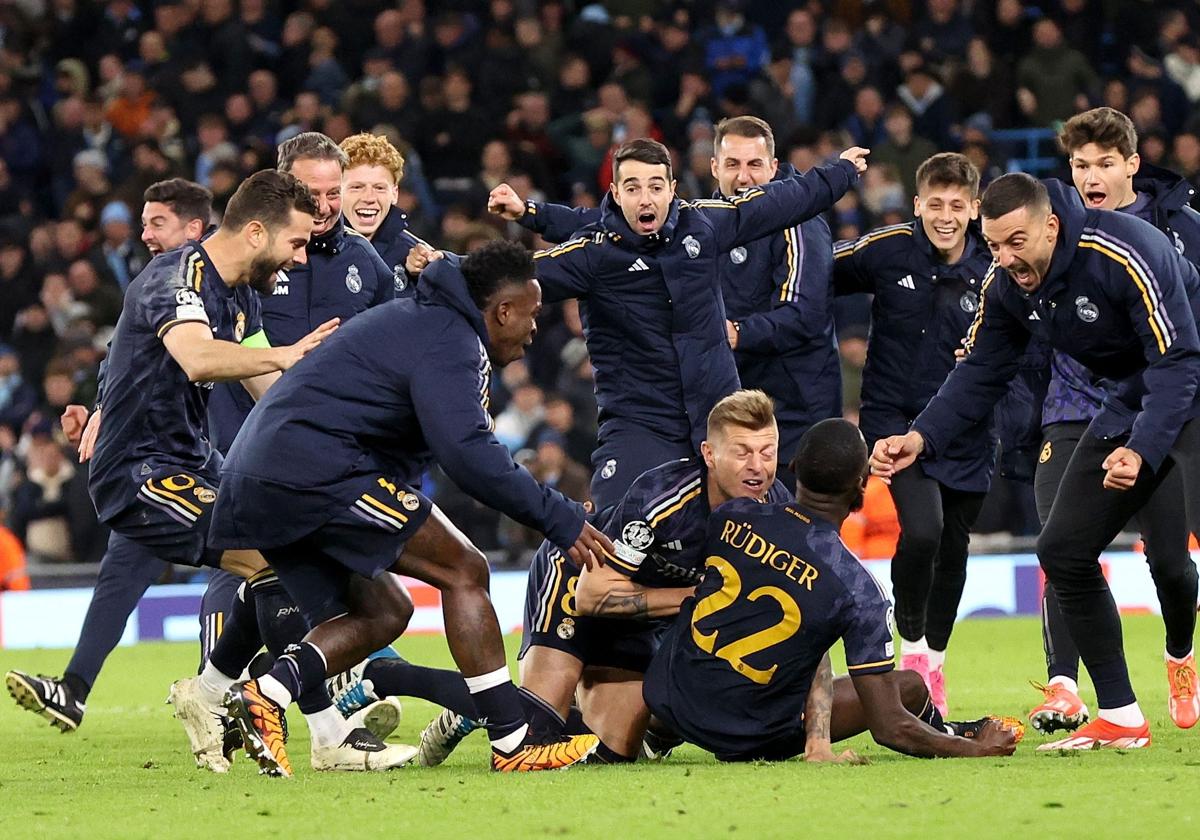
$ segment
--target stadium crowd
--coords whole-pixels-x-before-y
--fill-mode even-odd
[[[25,0],[0,7],[0,498],[8,533],[0,534],[0,588],[28,585],[19,567],[22,550],[42,561],[99,561],[107,539],[86,492],[86,474],[67,447],[56,422],[66,404],[94,402],[98,368],[121,308],[123,290],[150,258],[140,238],[142,193],[152,183],[179,175],[211,188],[217,216],[248,174],[274,166],[276,145],[304,131],[320,131],[339,142],[360,130],[385,135],[406,157],[398,204],[411,229],[438,247],[461,253],[497,237],[544,245],[529,230],[486,213],[489,191],[506,182],[525,198],[594,207],[610,184],[614,148],[642,136],[666,143],[675,160],[681,198],[706,198],[717,188],[710,170],[714,123],[729,116],[758,115],[774,127],[779,159],[804,171],[853,144],[872,148],[868,175],[835,206],[828,219],[835,241],[910,219],[918,165],[939,150],[961,150],[978,167],[984,187],[1024,153],[997,130],[1048,130],[1082,109],[1105,104],[1129,114],[1138,132],[1142,159],[1200,181],[1200,21],[1192,4],[1058,0],[827,2],[613,0],[592,4],[562,0],[284,2]],[[532,352],[494,377],[496,435],[536,476],[574,498],[585,498],[597,424],[591,370],[576,304],[547,306]],[[429,479],[435,499],[480,547],[526,557],[541,537],[471,500],[437,472]],[[846,415],[854,419],[871,307],[861,296],[838,301],[837,318]],[[1018,491],[992,519],[996,530],[1037,531],[1031,499]],[[1046,140],[1038,174],[1050,174],[1064,157]]]

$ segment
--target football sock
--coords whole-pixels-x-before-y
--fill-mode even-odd
[[[203,674],[208,665],[213,665],[218,673],[235,677],[241,674],[262,647],[262,639],[260,635],[255,603],[255,591],[247,582],[243,582],[239,588],[231,609],[223,623],[222,632],[210,652]]]
[[[946,732],[945,722],[939,710],[933,703],[931,699],[927,699],[926,704],[921,713],[917,715],[920,720],[940,732]]]
[[[1060,685],[1064,687],[1072,693],[1078,695],[1078,685],[1076,679],[1066,676],[1054,676],[1049,681],[1049,685]]]
[[[929,647],[927,654],[931,671],[944,667],[946,652],[943,650],[935,650]]]
[[[1137,727],[1146,722],[1138,704],[1134,703],[1111,709],[1098,709],[1100,718],[1116,725],[1124,727]]]
[[[536,743],[549,743],[555,741],[564,734],[565,721],[550,704],[528,689],[521,687],[518,691],[520,702],[529,726],[529,732],[531,740]]]
[[[1166,660],[1176,664],[1183,664],[1192,653],[1192,648],[1189,646],[1188,650],[1181,655],[1177,656],[1172,655],[1169,650],[1166,651],[1165,656]]]
[[[200,669],[202,669],[223,630],[225,623],[232,608],[242,581],[239,577],[223,570],[217,570],[210,579],[201,600],[200,615],[200,640],[201,652]]]
[[[204,666],[198,678],[198,686],[205,701],[210,705],[220,705],[223,701],[225,693],[235,680],[235,678],[227,675],[220,671],[210,659]]]
[[[581,710],[577,706],[572,706],[569,710],[565,724],[562,730],[562,735],[592,734],[592,731],[584,721]]]
[[[350,731],[350,726],[338,711],[331,706],[319,711],[305,714],[305,719],[309,728],[312,747],[338,746],[343,742]]]
[[[308,624],[274,572],[268,569],[251,577],[248,582],[253,591],[258,626],[264,644],[271,653],[278,657],[291,645],[298,644],[309,631]]]
[[[370,659],[363,672],[363,681],[370,680],[377,696],[414,697],[427,700],[473,720],[479,715],[462,675],[456,671],[424,667],[410,663],[398,657],[381,657]]]
[[[529,728],[524,718],[517,688],[513,685],[506,665],[492,672],[474,676],[466,676],[465,680],[478,714],[477,720],[486,726],[492,747],[503,754],[512,754],[525,742]]]
[[[86,702],[91,686],[86,683],[82,678],[75,674],[68,671],[63,676],[61,681],[72,696],[81,703]]]
[[[915,655],[928,655],[930,652],[924,635],[918,640],[914,641],[910,641],[902,637],[901,640],[901,652],[902,656]]]
[[[326,660],[318,648],[309,641],[288,647],[288,651],[278,658],[269,673],[258,680],[259,687],[268,698],[285,708],[294,700],[317,688],[323,688],[326,672]],[[319,711],[316,707],[310,711]]]
[[[587,758],[587,763],[592,764],[615,764],[632,763],[636,760],[636,756],[626,756],[616,752],[603,742],[601,741],[594,752]]]

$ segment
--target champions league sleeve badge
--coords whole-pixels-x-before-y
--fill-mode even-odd
[[[348,269],[345,279],[345,283],[347,288],[351,293],[356,294],[360,292],[362,288],[362,281],[357,266],[352,263]]]

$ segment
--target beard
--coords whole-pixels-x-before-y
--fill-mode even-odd
[[[281,268],[267,256],[256,256],[249,267],[249,286],[261,295],[268,296],[273,294],[276,284],[276,272]]]

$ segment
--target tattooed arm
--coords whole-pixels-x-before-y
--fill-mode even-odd
[[[648,587],[635,583],[626,576],[606,565],[592,570],[585,569],[581,572],[576,597],[578,608],[581,614],[598,617],[646,620],[672,616],[678,613],[680,606],[685,599],[693,594],[695,587],[667,588]]]
[[[804,725],[806,740],[804,757],[806,761],[825,761],[836,760],[831,748],[830,731],[830,723],[833,691],[832,684],[832,670],[829,656],[827,652],[823,657],[814,675],[807,699],[804,715]]]

